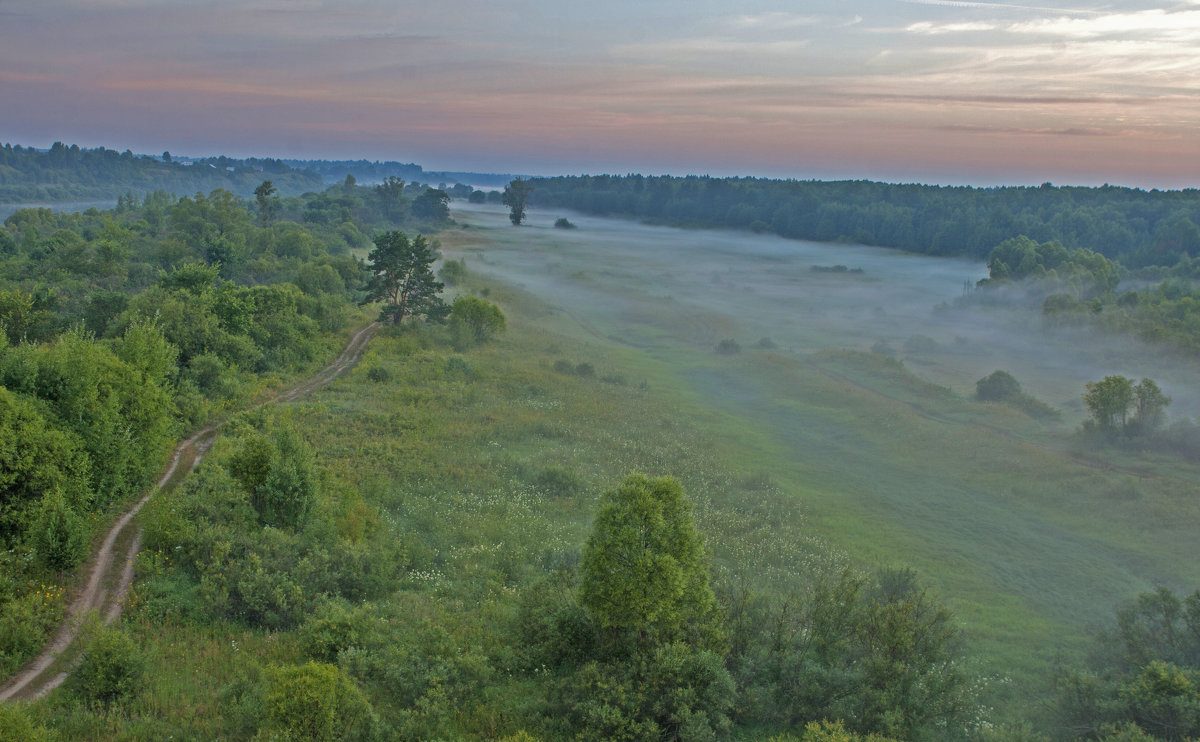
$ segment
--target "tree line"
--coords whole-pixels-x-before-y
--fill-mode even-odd
[[[995,245],[1021,234],[1039,242],[1058,241],[1068,249],[1087,248],[1131,267],[1175,264],[1183,256],[1200,256],[1200,228],[1195,224],[1200,190],[1160,191],[1107,186],[1097,188],[1056,186],[976,188],[852,181],[834,182],[688,176],[599,175],[534,178],[531,206],[569,208],[592,214],[624,217],[678,226],[744,229],[792,238],[828,242],[847,242],[900,249],[923,254],[985,258]]]

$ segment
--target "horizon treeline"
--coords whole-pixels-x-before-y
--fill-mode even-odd
[[[1200,255],[1200,190],[1152,191],[1106,185],[1099,187],[1056,186],[975,188],[883,183],[870,181],[809,181],[687,176],[600,175],[534,178],[530,204],[542,208],[561,207],[595,215],[625,217],[675,226],[740,229],[820,242],[842,242],[901,249],[917,253],[983,259],[1001,242],[1022,235],[1041,242],[1056,241],[1069,249],[1086,248],[1131,268],[1174,265],[1183,257]]]
[[[278,159],[237,159],[225,157],[187,158],[186,162],[176,161],[167,151],[160,155],[136,155],[130,150],[120,152],[102,147],[91,149],[55,142],[48,151],[8,143],[0,148],[0,203],[48,202],[93,199],[115,199],[129,192],[139,195],[159,191],[188,194],[223,189],[242,196],[249,196],[264,179],[270,179],[281,194],[292,195],[323,189],[323,181],[319,173],[295,169]]]

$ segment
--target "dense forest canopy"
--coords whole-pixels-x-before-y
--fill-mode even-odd
[[[128,191],[139,195],[155,191],[182,193],[208,192],[220,188],[247,197],[265,178],[271,179],[282,192],[291,195],[322,188],[322,179],[317,173],[293,168],[276,159],[233,159],[222,156],[181,161],[164,152],[162,156],[136,155],[129,150],[119,152],[102,147],[86,149],[56,141],[48,151],[6,143],[0,150],[0,203],[50,202],[86,199],[114,199]]]
[[[1037,187],[948,187],[856,181],[835,182],[733,178],[601,175],[534,179],[530,202],[532,206],[571,208],[585,213],[626,217],[680,226],[746,229],[800,239],[827,242],[846,242],[896,248],[923,254],[964,256],[984,259],[995,245],[1021,234],[1038,241],[1058,241],[1068,249],[1087,248],[1131,267],[1172,266],[1182,257],[1200,255],[1200,190],[1164,191],[1113,187],[1057,187],[1047,183]]]

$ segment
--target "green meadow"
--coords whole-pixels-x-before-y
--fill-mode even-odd
[[[472,277],[509,313],[513,330],[498,350],[526,335],[545,339],[525,360],[547,366],[561,354],[585,361],[642,389],[636,412],[606,419],[647,463],[603,458],[585,465],[568,455],[563,464],[612,482],[629,466],[682,478],[690,493],[711,504],[704,522],[721,569],[804,571],[806,562],[778,545],[799,539],[821,556],[865,567],[912,566],[954,610],[984,673],[996,679],[995,702],[1023,702],[1042,694],[1053,665],[1074,660],[1091,645],[1096,627],[1109,623],[1115,606],[1158,584],[1189,591],[1200,581],[1195,535],[1200,509],[1200,467],[1174,456],[1084,449],[1074,435],[1083,413],[1070,394],[1113,362],[1147,363],[1141,350],[1122,340],[1043,334],[1026,316],[999,330],[971,317],[956,323],[953,310],[932,311],[973,275],[970,264],[837,246],[813,246],[814,253],[789,254],[784,240],[657,228],[572,216],[582,227],[566,234],[549,228],[550,214],[514,230],[497,213],[459,213],[470,227],[443,238],[447,256],[465,259]],[[1043,424],[1012,408],[972,401],[975,381],[998,367],[1008,369],[1062,412],[1062,421]],[[756,533],[772,544],[754,563],[745,562],[746,524],[738,514],[770,511],[772,526]],[[704,454],[688,456],[642,417],[695,438]],[[601,385],[572,392],[575,405],[596,393],[624,401],[625,388]],[[835,262],[866,267],[862,275],[829,275],[810,268]],[[528,456],[565,456],[558,446],[537,441]],[[713,352],[726,337],[741,345],[738,354]],[[882,340],[896,353],[869,352]],[[1188,374],[1163,362],[1160,374]]]

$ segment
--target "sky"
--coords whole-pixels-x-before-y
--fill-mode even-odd
[[[806,179],[853,178],[947,184],[1114,184],[1153,188],[1200,187],[1200,0],[981,2],[970,0],[814,0],[783,2],[685,0],[456,0],[442,3],[399,0],[0,0],[0,141],[43,147],[56,141],[144,153],[389,160],[418,163],[428,169],[534,174],[631,173],[742,175]]]

